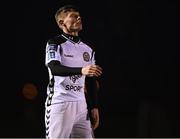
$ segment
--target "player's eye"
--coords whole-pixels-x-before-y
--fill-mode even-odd
[[[76,19],[81,17],[79,16],[81,15],[72,14],[71,17]]]

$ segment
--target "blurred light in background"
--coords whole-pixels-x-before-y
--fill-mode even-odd
[[[32,83],[26,83],[23,87],[22,92],[23,96],[27,99],[32,100],[36,98],[38,94],[38,91],[36,86]]]

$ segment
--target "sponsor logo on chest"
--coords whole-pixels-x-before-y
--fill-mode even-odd
[[[68,54],[64,54],[64,57],[69,57],[73,58],[75,56]]]

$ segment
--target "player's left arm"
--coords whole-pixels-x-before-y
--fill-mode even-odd
[[[89,100],[89,111],[92,127],[95,130],[99,125],[99,115],[98,100],[99,84],[98,78],[96,77],[91,78],[86,76],[86,87],[87,95],[89,99],[88,102]],[[92,49],[91,58],[91,64],[95,64],[96,63],[95,56],[95,51],[96,50]],[[93,48],[92,46],[91,48]]]
[[[96,78],[94,78],[86,77],[86,85],[87,95],[89,99],[89,111],[91,119],[92,126],[94,130],[99,126],[99,116],[98,101],[98,95],[99,87],[99,83]]]

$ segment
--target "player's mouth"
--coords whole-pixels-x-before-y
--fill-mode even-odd
[[[75,23],[79,24],[82,24],[81,20],[79,20]]]

